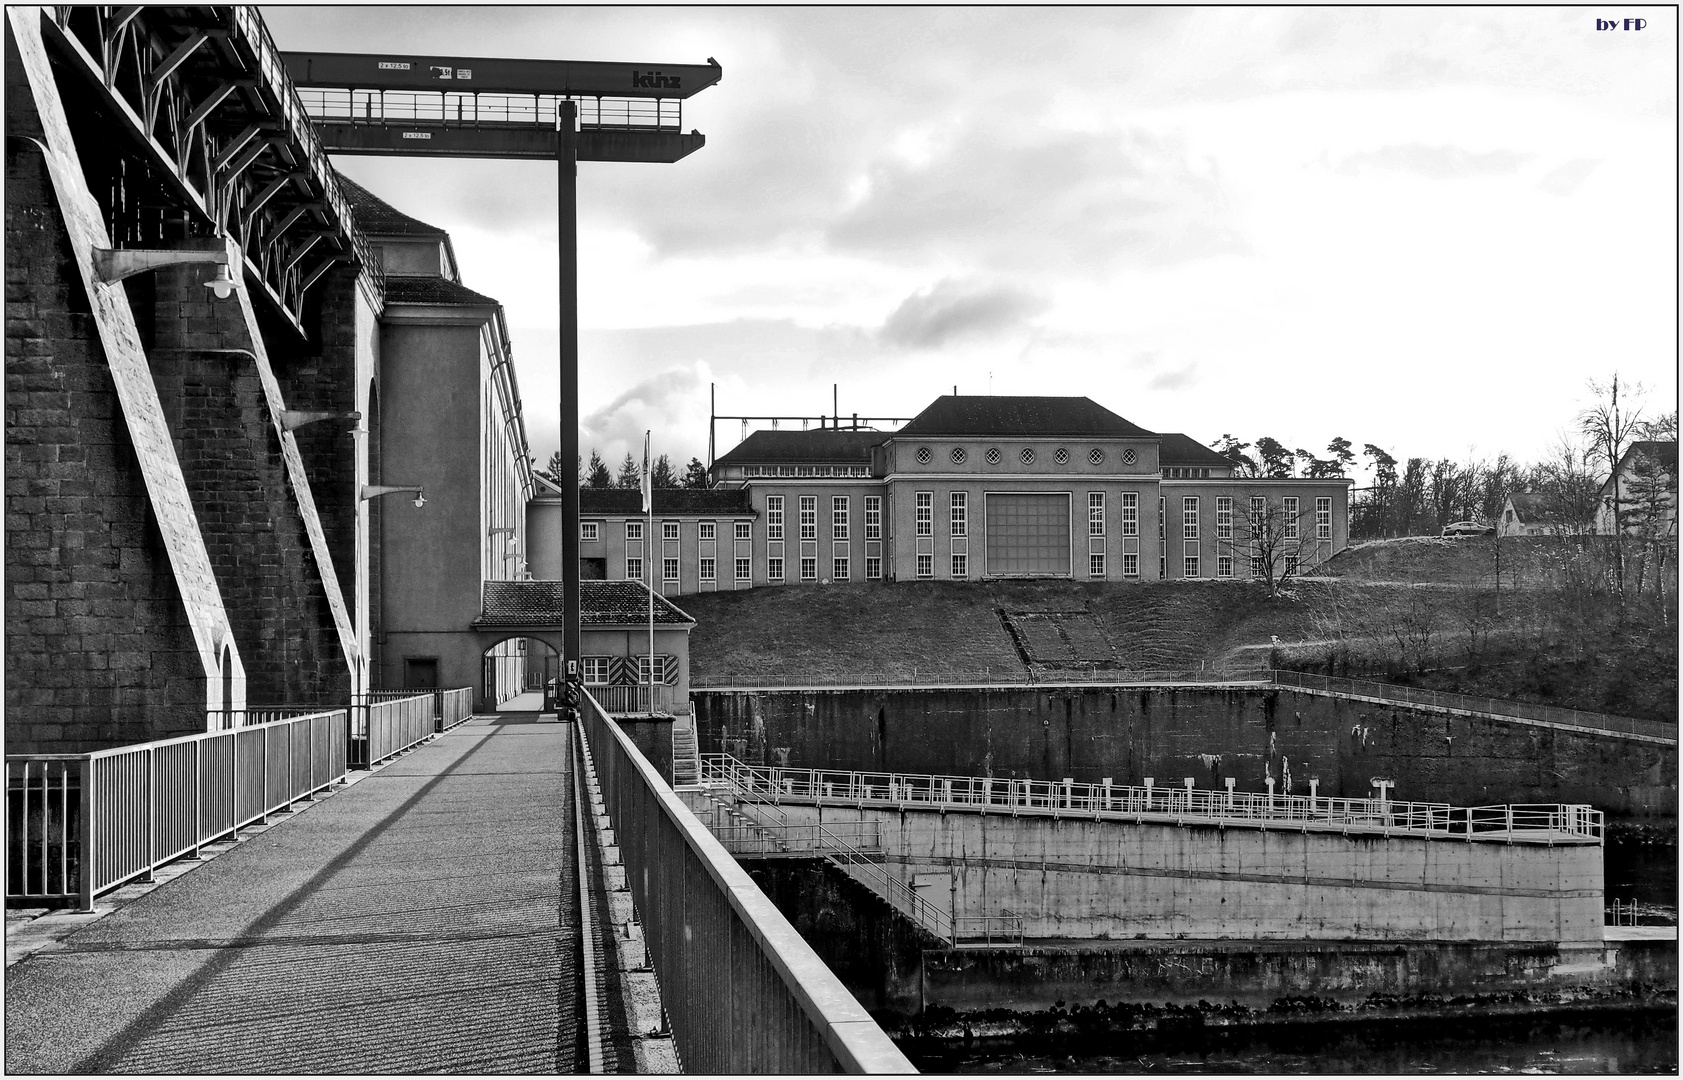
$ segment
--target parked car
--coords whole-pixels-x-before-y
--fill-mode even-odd
[[[1445,537],[1455,537],[1485,535],[1496,535],[1496,528],[1472,521],[1461,521],[1448,524],[1444,528],[1441,535]]]

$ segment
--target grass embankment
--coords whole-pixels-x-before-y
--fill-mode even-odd
[[[1085,583],[1066,581],[945,583],[919,582],[800,585],[684,596],[679,603],[700,622],[690,647],[697,680],[789,678],[844,681],[872,677],[1061,675],[1270,664],[1392,681],[1444,690],[1675,722],[1677,715],[1677,636],[1654,604],[1631,604],[1619,613],[1610,596],[1572,583],[1582,575],[1583,543],[1542,538],[1412,538],[1368,543],[1345,551],[1279,598],[1248,582]],[[1501,559],[1501,588],[1494,587],[1497,556]]]

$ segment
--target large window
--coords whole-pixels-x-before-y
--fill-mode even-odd
[[[1232,555],[1218,555],[1217,578],[1230,578],[1234,576],[1234,561]]]
[[[933,492],[916,492],[916,536],[932,536],[932,514]]]
[[[780,540],[784,538],[783,532],[784,520],[784,496],[768,496],[766,501],[767,521],[767,539],[772,540]]]
[[[882,576],[882,561],[880,557],[872,556],[867,556],[865,560],[867,580],[879,580]]]
[[[799,562],[800,566],[800,577],[802,581],[817,581],[817,559],[813,557],[802,557]]]
[[[626,580],[632,580],[641,581],[643,577],[643,560],[639,557],[628,557],[626,561]]]
[[[628,520],[626,523],[626,540],[641,540],[643,537],[643,521]]]
[[[986,495],[985,528],[985,573],[990,576],[1067,576],[1071,574],[1071,510],[1069,494],[998,494]]]
[[[669,582],[675,582],[679,580],[679,559],[675,558],[663,558],[663,580]]]
[[[747,540],[751,539],[751,521],[742,520],[734,522],[734,538],[737,540]]]
[[[1105,575],[1105,555],[1102,553],[1093,553],[1089,555],[1089,573],[1091,577],[1098,578],[1103,578]]]
[[[1233,502],[1232,497],[1217,497],[1217,539],[1232,539]]]
[[[882,498],[878,496],[866,496],[864,500],[865,528],[865,539],[881,539]]]
[[[663,540],[676,540],[680,539],[679,522],[673,521],[662,522]]]
[[[1332,540],[1332,499],[1328,497],[1316,497],[1315,509],[1316,536],[1318,540]]]
[[[847,581],[850,576],[850,558],[846,556],[836,556],[833,560],[833,581]]]
[[[1089,513],[1088,520],[1090,536],[1105,536],[1105,494],[1101,492],[1089,492]]]
[[[1196,578],[1200,576],[1200,561],[1196,546],[1189,546],[1184,553],[1183,578]]]
[[[768,580],[776,582],[784,581],[784,559],[780,557],[769,557],[767,562],[768,570]]]
[[[581,541],[588,542],[598,541],[599,537],[599,522],[582,522],[580,526],[581,530]]]
[[[950,535],[954,537],[962,537],[967,536],[967,496],[965,492],[954,491],[950,496]]]
[[[735,568],[735,576],[737,581],[747,581],[751,580],[751,560],[748,558],[737,558],[734,560]]]
[[[1183,497],[1183,539],[1195,539],[1199,536],[1198,527],[1198,509],[1199,499],[1195,497]]]
[[[1250,513],[1249,532],[1252,537],[1261,537],[1267,532],[1267,505],[1265,496],[1252,496],[1250,502]]]
[[[581,658],[581,671],[583,682],[588,685],[605,685],[609,683],[610,677],[610,658],[605,656],[586,656]]]
[[[918,554],[916,564],[916,576],[919,578],[931,578],[933,575],[933,556],[930,554]]]
[[[699,523],[698,530],[698,539],[705,541],[716,540],[716,522],[710,521],[704,521]]]
[[[849,496],[833,496],[832,501],[832,512],[833,540],[845,540],[849,538]]]
[[[816,508],[816,496],[799,496],[799,517],[800,539],[817,539]]]
[[[1283,537],[1288,540],[1297,540],[1299,535],[1299,524],[1298,520],[1299,506],[1299,501],[1297,497],[1283,497],[1282,502],[1282,512],[1284,528]]]
[[[1121,536],[1138,536],[1139,497],[1137,493],[1128,492],[1122,494],[1121,515]]]
[[[716,580],[716,559],[712,557],[702,557],[699,561],[699,576],[701,581],[710,582]]]
[[[1126,577],[1137,577],[1139,572],[1138,567],[1138,553],[1126,552],[1122,555],[1123,561],[1123,575]]]
[[[967,554],[952,554],[951,561],[952,578],[957,579],[963,579],[968,577]]]

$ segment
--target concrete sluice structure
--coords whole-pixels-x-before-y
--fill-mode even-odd
[[[1506,1010],[1624,1007],[1676,1000],[1675,930],[1603,926],[1602,817],[1583,805],[1456,808],[1442,805],[980,778],[837,773],[749,766],[723,755],[707,755],[700,784],[683,792],[686,802],[739,858],[751,858],[754,877],[879,1020],[938,1037],[1042,1031],[1048,1011],[1087,1009],[1101,1026],[1155,1024],[1164,1010],[1193,1010],[1204,1024],[1273,1022],[1305,1012],[1319,1017],[1454,1014],[1471,1002]]]

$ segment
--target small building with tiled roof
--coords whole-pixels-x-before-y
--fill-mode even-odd
[[[1342,477],[1277,479],[1236,477],[1233,462],[1182,433],[1153,433],[1086,397],[942,395],[898,430],[759,430],[710,463],[713,486],[746,492],[757,518],[738,539],[732,563],[741,586],[885,579],[971,580],[1027,576],[1116,581],[1186,578],[1239,579],[1261,573],[1247,536],[1274,527],[1288,539],[1264,547],[1305,569],[1330,557],[1346,545],[1350,480]]]
[[[1615,518],[1622,518],[1625,533],[1670,541],[1677,537],[1678,469],[1678,440],[1639,440],[1631,443],[1621,457],[1618,465],[1603,483],[1598,494],[1595,530],[1600,535],[1612,535],[1618,528]]]
[[[1591,522],[1587,520],[1574,520],[1562,510],[1558,500],[1542,493],[1516,493],[1507,496],[1496,526],[1498,536],[1582,535],[1588,532]]]

